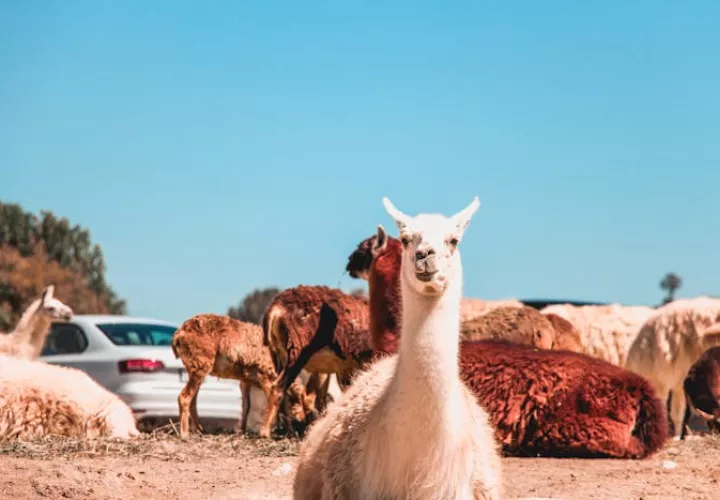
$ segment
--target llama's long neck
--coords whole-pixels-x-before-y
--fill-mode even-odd
[[[460,302],[462,294],[461,272],[457,272],[443,295],[439,297],[430,297],[419,294],[401,278],[402,318],[398,366],[396,375],[404,393],[412,397],[425,406],[436,403],[440,409],[453,395],[458,394],[460,385],[458,355],[459,348]]]
[[[372,347],[375,352],[393,354],[398,351],[401,317],[401,293],[399,280],[401,260],[401,246],[399,240],[389,240],[386,252],[375,259],[371,266],[368,278],[370,301],[370,326]]]
[[[34,348],[35,356],[39,355],[51,324],[51,319],[42,314],[37,313],[40,306],[40,301],[36,299],[27,309],[22,316],[12,333],[13,342],[17,345],[32,345]]]

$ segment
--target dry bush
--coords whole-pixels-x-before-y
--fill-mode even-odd
[[[103,314],[109,312],[106,298],[91,290],[86,278],[48,258],[43,243],[37,243],[31,256],[22,256],[16,247],[4,246],[0,247],[0,317],[0,330],[9,330],[16,324],[25,308],[40,295],[44,287],[52,283],[55,287],[54,296],[71,307],[76,314],[91,313]]]

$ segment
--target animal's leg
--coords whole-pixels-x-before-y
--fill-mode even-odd
[[[330,380],[331,382],[331,374],[321,373],[312,374],[315,378],[313,386],[313,389],[315,393],[315,409],[318,414],[323,414],[327,406],[327,402]]]
[[[351,370],[347,370],[343,372],[336,374],[339,387],[344,393],[351,384],[354,372]]]
[[[673,439],[679,439],[681,432],[681,426],[683,422],[683,416],[685,408],[686,400],[683,384],[679,383],[672,391],[672,396],[670,413],[670,417],[674,428],[673,435]]]
[[[191,431],[196,431],[203,432],[204,430],[200,422],[198,413],[197,408],[197,400],[199,392],[198,390],[192,399],[190,408],[191,424]]]
[[[692,411],[690,404],[686,401],[684,417],[683,418],[681,430],[680,435],[680,440],[684,440],[687,433],[688,426]]]
[[[180,418],[180,434],[182,439],[186,439],[189,435],[190,419],[192,400],[196,397],[205,375],[200,375],[196,373],[192,373],[188,372],[189,378],[185,386],[181,391],[178,397],[179,412]]]
[[[241,416],[238,429],[240,432],[245,433],[247,429],[247,422],[250,410],[251,405],[250,396],[251,391],[251,387],[249,383],[245,381],[240,381],[241,397],[242,408],[241,412]]]
[[[266,397],[267,405],[263,422],[259,433],[260,437],[270,438],[271,427],[277,416],[278,410],[283,394],[274,382],[268,378],[263,378],[260,382],[263,391]]]

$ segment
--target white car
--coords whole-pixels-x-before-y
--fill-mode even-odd
[[[130,406],[138,420],[161,423],[167,423],[167,418],[178,418],[178,396],[187,380],[187,375],[181,360],[175,358],[170,346],[173,334],[179,326],[169,322],[145,318],[110,315],[75,315],[68,323],[53,323],[40,358],[45,362],[73,367],[85,371],[100,384],[120,397]],[[200,419],[238,420],[241,409],[241,392],[237,381],[208,376],[200,388],[197,402]]]

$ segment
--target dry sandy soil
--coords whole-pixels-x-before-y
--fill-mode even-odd
[[[0,444],[0,498],[17,500],[38,498],[59,499],[278,499],[290,498],[298,442],[291,440],[264,440],[224,435],[197,436],[184,443],[171,433],[156,431],[132,442],[121,442],[108,440],[86,441],[63,439],[48,439],[40,442]],[[512,458],[503,459],[507,498],[532,497],[575,499],[720,499],[720,436],[692,436],[683,442],[670,442],[655,456],[643,461]]]

